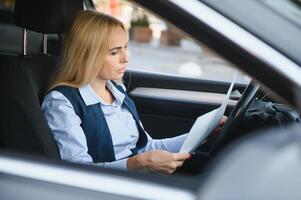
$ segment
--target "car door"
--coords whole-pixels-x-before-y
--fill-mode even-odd
[[[125,77],[125,84],[127,85],[129,94],[136,104],[142,122],[145,128],[153,138],[165,138],[174,136],[188,132],[197,117],[210,111],[220,106],[224,96],[228,89],[230,84],[226,82],[220,82],[209,80],[203,80],[176,76],[134,71],[129,71]],[[237,100],[232,100],[230,104],[228,105],[226,115],[230,112]],[[245,84],[237,84],[234,90],[243,91]]]

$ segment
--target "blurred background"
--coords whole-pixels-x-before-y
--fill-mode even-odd
[[[168,22],[162,20],[158,17],[138,6],[128,1],[122,0],[93,0],[97,10],[104,13],[111,15],[121,20],[125,25],[129,33],[129,56],[130,56],[128,68],[135,70],[141,70],[156,73],[161,73],[191,78],[229,82],[231,81],[235,70],[235,66],[204,45],[195,41]],[[0,0],[0,52],[6,54],[21,54],[22,29],[15,25],[13,16],[15,0]],[[29,30],[28,39],[28,50],[29,54],[36,54],[41,52],[42,46],[42,35]],[[48,53],[59,55],[59,51],[62,40],[62,36],[49,34],[48,37]],[[242,73],[239,73],[236,82],[243,83],[247,83],[250,79]]]
[[[232,79],[234,71],[234,65],[227,61],[203,44],[197,43],[185,34],[168,22],[162,20],[158,17],[138,6],[127,1],[121,0],[93,0],[97,10],[113,16],[121,20],[126,26],[129,32],[129,36],[130,40],[129,45],[129,50],[130,58],[128,67],[135,70],[139,70],[176,75],[187,77],[202,79],[222,81],[230,82]],[[242,83],[246,83],[250,80],[247,76],[240,73],[236,82]]]

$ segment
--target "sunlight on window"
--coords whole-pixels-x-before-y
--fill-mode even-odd
[[[202,44],[197,43],[184,33],[168,22],[164,21],[139,7],[126,1],[118,0],[94,0],[96,7],[100,12],[104,12],[114,16],[121,20],[125,25],[129,32],[130,43],[129,44],[129,52],[130,56],[128,68],[134,70],[135,70],[177,75],[185,77],[210,80],[224,81],[228,82],[232,80],[234,69],[234,65],[225,60],[209,48]],[[247,83],[250,79],[241,73],[238,78],[238,82]]]

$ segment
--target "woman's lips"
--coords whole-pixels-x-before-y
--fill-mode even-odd
[[[116,71],[119,73],[124,73],[126,69],[125,67],[123,68],[122,68]]]

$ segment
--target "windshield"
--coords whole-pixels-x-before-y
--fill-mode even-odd
[[[237,1],[229,0],[223,0],[222,4],[220,0],[200,0],[208,5],[226,17],[263,41],[279,52],[301,66],[301,49],[299,43],[301,32],[301,0],[244,0]]]
[[[269,7],[275,11],[279,14],[286,18],[290,21],[296,24],[301,27],[301,0],[262,0],[262,1],[265,5]]]

